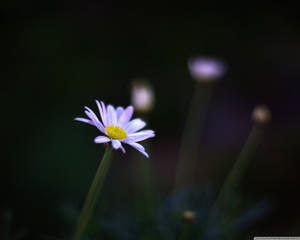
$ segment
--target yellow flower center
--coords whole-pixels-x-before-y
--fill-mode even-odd
[[[121,128],[117,126],[115,126],[111,125],[113,126],[108,126],[105,128],[108,134],[109,138],[114,139],[115,139],[119,140],[124,139],[128,137],[126,132]]]

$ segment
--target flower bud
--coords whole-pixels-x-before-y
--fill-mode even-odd
[[[255,121],[253,122],[264,124],[268,123],[271,119],[271,113],[268,107],[264,105],[259,105],[255,107],[252,114],[252,119]]]
[[[183,219],[190,222],[194,220],[195,220],[196,216],[196,213],[193,211],[189,210],[185,210],[182,214]]]

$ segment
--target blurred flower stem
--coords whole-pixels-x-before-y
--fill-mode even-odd
[[[153,218],[156,200],[153,187],[153,178],[152,180],[153,169],[152,162],[148,159],[143,159],[140,155],[134,154],[133,161],[134,166],[133,171],[133,178],[135,189],[137,203],[136,204],[137,210],[136,208],[138,214],[144,214],[143,218],[151,221]],[[151,145],[149,141],[144,143],[145,147],[150,154],[151,151]],[[147,116],[142,117],[147,120]]]
[[[146,220],[149,225],[153,220],[153,215],[155,207],[155,195],[153,187],[152,176],[153,172],[152,161],[146,160],[135,154],[133,157],[133,180],[135,189],[136,207],[136,213],[141,217]],[[139,117],[145,119],[147,123],[150,112],[154,109],[155,95],[154,89],[150,82],[144,79],[135,79],[131,84],[131,102],[135,109]],[[150,143],[146,141],[145,148],[150,152]]]
[[[76,230],[72,238],[72,240],[81,240],[82,235],[85,231],[86,227],[96,205],[96,203],[102,188],[109,168],[111,163],[111,156],[112,148],[108,143],[102,160],[100,163],[93,181],[91,185],[86,199],[82,210],[79,217],[77,225]]]
[[[184,129],[179,152],[179,157],[177,165],[175,183],[175,190],[177,190],[184,185],[193,184],[194,178],[194,170],[196,166],[197,159],[199,151],[199,146],[200,138],[209,105],[211,99],[214,86],[214,81],[209,83],[196,83],[195,91],[192,100]]]
[[[182,230],[181,234],[179,238],[181,240],[186,240],[191,239],[190,236],[191,225],[193,221],[194,221],[196,217],[196,213],[193,211],[189,210],[185,210],[182,215],[183,224],[182,226]]]
[[[190,224],[192,223],[188,222],[184,222],[182,228],[182,232],[179,238],[179,240],[187,240],[191,239],[189,235],[191,234],[189,234],[190,232]]]
[[[210,218],[208,220],[208,228],[215,226],[210,224],[215,224],[218,218],[218,212],[230,204],[230,199],[233,194],[238,191],[238,188],[242,181],[244,175],[249,163],[249,161],[256,150],[264,131],[265,123],[255,121],[254,125],[251,130],[247,140],[231,170],[226,178],[224,183],[216,200],[213,206],[210,214]]]
[[[260,139],[263,133],[263,125],[259,124],[255,124],[252,129],[246,142],[242,150],[239,155],[230,172],[226,179],[224,184],[219,195],[220,200],[224,198],[225,198],[226,194],[230,193],[233,191],[237,190],[238,186],[241,182],[242,178],[244,175],[248,165],[249,161],[249,160],[257,148]]]
[[[8,209],[5,209],[2,219],[2,223],[3,225],[1,231],[2,234],[0,235],[2,236],[4,240],[9,240],[10,238],[11,229],[13,214],[11,210],[11,209],[6,208]]]

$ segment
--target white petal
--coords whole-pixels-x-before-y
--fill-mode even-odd
[[[144,152],[145,148],[140,144],[135,142],[128,139],[125,139],[121,141],[132,146],[138,150],[143,150]]]
[[[104,126],[107,127],[108,126],[107,119],[107,110],[105,105],[101,100],[100,104],[101,103],[103,113],[103,117],[102,118]]]
[[[131,121],[127,123],[128,124],[124,127],[124,131],[125,130],[127,134],[130,134],[135,132],[145,127],[146,125],[146,123],[140,119],[135,119]]]
[[[125,149],[122,145],[121,143],[120,149],[121,149],[123,153],[126,153]]]
[[[124,108],[122,107],[117,107],[116,111],[117,119],[117,125],[118,123],[120,118],[124,111]]]
[[[92,115],[95,120],[97,120],[98,123],[99,121],[99,120],[95,113],[88,107],[86,105],[85,108],[90,114],[91,115]]]
[[[140,144],[132,141],[126,140],[122,141],[130,145],[136,149],[148,158],[149,156],[145,151],[144,147]]]
[[[132,106],[128,106],[123,112],[121,116],[120,117],[118,124],[118,126],[122,127],[126,125],[129,121],[131,118],[133,114],[134,108]]]
[[[106,118],[106,114],[105,105],[104,108],[102,107],[98,100],[96,100],[96,103],[98,107],[102,121],[103,125],[106,126],[106,120],[107,122]]]
[[[75,118],[74,120],[83,122],[91,125],[95,126],[94,122],[92,120],[84,118]]]
[[[110,141],[110,139],[105,136],[97,136],[94,140],[95,143],[105,143]]]
[[[140,150],[138,151],[142,153],[142,154],[148,158],[149,158],[149,155],[144,151],[140,151]]]
[[[112,105],[108,105],[107,110],[107,122],[108,126],[112,126],[110,125],[116,126],[117,122],[116,112],[113,106]]]
[[[128,137],[129,140],[137,142],[140,141],[150,138],[155,136],[155,134],[153,130],[143,130],[145,131],[141,131],[136,133],[129,134]]]
[[[116,149],[120,148],[121,146],[121,144],[119,140],[111,140],[113,148]]]
[[[94,124],[99,130],[105,134],[107,134],[107,133],[104,127],[93,112],[89,112],[92,110],[88,111],[85,111],[85,114],[92,120]]]

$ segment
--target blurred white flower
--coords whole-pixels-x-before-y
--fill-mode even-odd
[[[154,105],[154,91],[149,82],[143,81],[139,80],[141,81],[135,81],[132,83],[131,96],[131,100],[132,104],[136,110],[136,111],[143,112],[147,112],[151,111]]]
[[[224,63],[220,60],[214,59],[212,58],[199,57],[188,60],[188,64],[189,70],[192,77],[196,80],[200,82],[211,82],[217,79],[222,77],[225,73],[226,71],[226,67]]]

